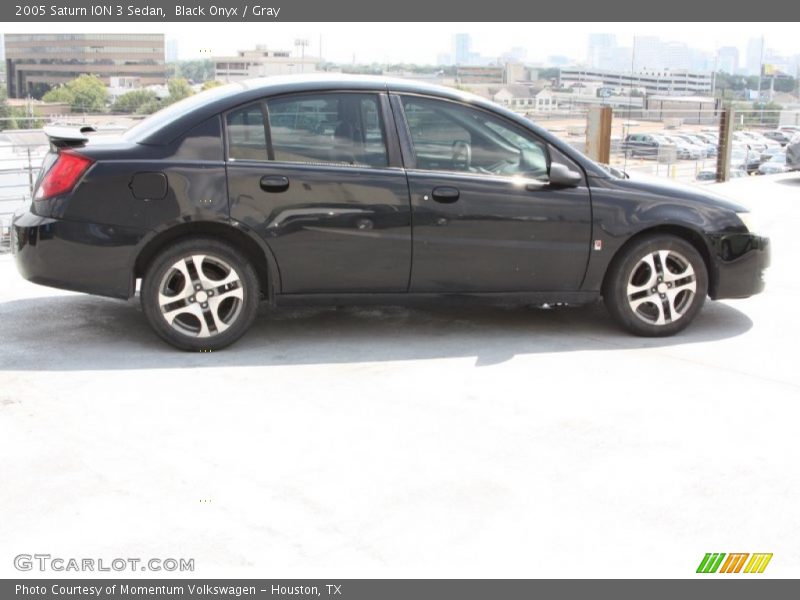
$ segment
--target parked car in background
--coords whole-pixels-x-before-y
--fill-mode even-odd
[[[658,136],[675,145],[677,150],[677,158],[684,159],[698,160],[705,157],[705,149],[674,134],[662,133]]]
[[[732,134],[732,138],[733,142],[747,146],[747,148],[754,151],[759,154],[763,152],[767,149],[767,144],[762,141],[759,141],[748,135],[742,131],[737,131]]]
[[[764,162],[759,166],[758,171],[762,175],[782,173],[790,170],[787,164],[787,160],[786,153],[782,152],[774,154],[768,161]]]
[[[766,137],[761,133],[757,131],[747,130],[740,132],[755,143],[762,147],[762,152],[771,148],[780,148],[780,143]]]
[[[786,146],[786,161],[787,167],[791,170],[800,170],[800,133],[794,134],[794,136]]]
[[[652,134],[637,134],[628,134],[622,144],[622,148],[626,157],[632,158],[639,157],[656,158],[659,154],[660,150],[667,147],[674,148],[675,144],[658,135]]]
[[[715,146],[715,149],[719,144],[719,140],[718,133],[713,133],[702,131],[700,132],[688,132],[702,140],[708,144],[711,144]]]
[[[762,291],[771,245],[753,226],[748,209],[700,189],[653,178],[618,176],[522,116],[482,98],[452,89],[381,77],[327,76],[273,77],[224,85],[186,98],[141,121],[120,137],[95,136],[78,129],[47,129],[50,145],[29,206],[13,218],[12,246],[19,272],[34,283],[123,299],[139,294],[144,318],[161,339],[188,352],[218,350],[240,338],[251,325],[262,300],[272,306],[474,301],[525,304],[582,304],[603,298],[612,317],[636,335],[666,336],[686,328],[709,298],[744,298]],[[63,315],[39,314],[63,328]]]
[[[776,155],[781,154],[785,154],[784,148],[778,145],[776,145],[768,148],[762,152],[761,151],[759,158],[762,163],[769,161]]]
[[[707,184],[716,182],[716,169],[712,168],[699,170],[695,181],[702,184]],[[743,170],[739,168],[733,168],[729,170],[729,178],[734,179],[748,176],[747,173]]]
[[[770,140],[778,142],[781,146],[785,146],[791,139],[791,135],[788,131],[775,130],[773,131],[767,131],[763,133],[763,136]]]
[[[710,143],[696,134],[686,133],[676,133],[675,136],[701,149],[704,158],[717,156],[717,143]]]
[[[737,145],[731,148],[730,167],[740,169],[749,174],[756,173],[761,163],[760,154],[744,146]]]

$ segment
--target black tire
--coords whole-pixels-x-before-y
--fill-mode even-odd
[[[702,257],[692,244],[676,236],[662,234],[643,237],[632,242],[615,258],[606,275],[602,291],[605,304],[614,319],[624,328],[637,335],[651,337],[669,336],[679,332],[689,325],[701,309],[708,291],[708,277],[707,268]],[[631,295],[627,294],[629,283],[633,286]],[[667,275],[662,274],[666,263]]]
[[[251,263],[242,253],[230,245],[215,239],[198,237],[184,240],[165,249],[154,258],[145,272],[141,287],[141,304],[148,323],[162,339],[179,349],[189,351],[213,351],[222,349],[240,338],[252,324],[257,312],[260,295],[259,280]],[[165,305],[164,311],[159,303],[161,291],[167,297],[175,296],[175,301]],[[196,266],[198,261],[202,272],[199,276]],[[165,315],[165,311],[171,312],[171,320]]]

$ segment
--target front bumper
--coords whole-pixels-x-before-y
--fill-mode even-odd
[[[61,220],[38,216],[30,212],[14,214],[11,230],[11,247],[18,270],[23,277],[35,283],[57,288],[119,298],[129,298],[134,291],[133,266],[136,248],[144,236],[144,232],[108,225]]]
[[[713,299],[724,299],[745,298],[760,293],[764,288],[764,274],[770,263],[771,246],[768,238],[748,233],[710,235],[710,241],[714,255],[714,262],[710,284],[709,296]]]

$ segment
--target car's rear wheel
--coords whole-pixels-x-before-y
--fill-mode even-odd
[[[255,318],[260,294],[258,279],[253,267],[244,255],[228,244],[209,238],[192,238],[170,247],[158,254],[147,269],[141,285],[141,301],[144,313],[150,325],[160,337],[177,348],[189,351],[205,351],[218,350],[234,342],[244,334]]]
[[[632,333],[643,336],[668,336],[681,331],[693,320],[702,307],[708,290],[708,276],[705,262],[697,250],[687,241],[671,235],[653,235],[636,240],[614,261],[607,274],[603,288],[603,297],[609,311],[616,321]]]

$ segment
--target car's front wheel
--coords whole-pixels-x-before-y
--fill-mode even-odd
[[[653,235],[636,240],[617,257],[608,271],[603,288],[603,297],[609,311],[616,321],[634,334],[645,336],[668,336],[681,331],[692,321],[702,307],[708,290],[708,276],[705,262],[695,247],[681,238],[669,235]]]
[[[190,351],[208,351],[220,349],[234,342],[246,332],[256,315],[260,294],[258,278],[249,260],[235,248],[223,242],[208,238],[194,238],[177,243],[158,254],[145,271],[141,288],[141,301],[144,313],[150,325],[161,338],[179,349]]]

